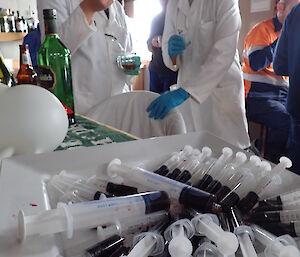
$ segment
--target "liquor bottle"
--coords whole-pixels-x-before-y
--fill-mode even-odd
[[[16,32],[23,32],[23,23],[20,17],[20,14],[18,10],[17,12],[17,17],[16,15],[15,20]]]
[[[28,47],[27,43],[26,45],[19,45],[20,51],[20,67],[19,71],[17,75],[17,84],[32,84],[37,85],[38,81],[38,77],[32,66],[32,64]]]
[[[60,41],[57,30],[56,19],[56,9],[45,9],[43,11],[46,37],[38,52],[38,60],[40,75],[40,82],[41,86],[49,90],[57,96],[64,106],[67,112],[69,120],[69,125],[73,124],[75,123],[74,108],[73,93],[72,86],[71,63],[71,55],[69,49]]]
[[[9,86],[10,87],[14,86],[15,85],[15,81],[14,78],[11,73],[7,68],[4,62],[3,58],[0,53],[0,82]]]

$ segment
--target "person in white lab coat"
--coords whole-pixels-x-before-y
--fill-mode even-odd
[[[147,109],[150,118],[163,119],[172,108],[180,105],[188,131],[201,131],[206,130],[228,142],[244,149],[250,145],[245,114],[244,91],[238,53],[236,49],[241,25],[241,19],[237,0],[169,0],[167,8],[165,27],[162,41],[163,47],[163,56],[166,66],[175,71],[179,69],[178,80],[174,90],[160,96],[151,103]]]
[[[76,113],[85,114],[94,106],[102,102],[110,96],[131,90],[127,84],[127,77],[125,73],[119,69],[116,63],[116,57],[132,51],[132,44],[131,37],[126,25],[124,9],[118,1],[108,0],[38,0],[37,3],[42,39],[44,36],[43,9],[57,9],[57,21],[60,39],[70,50],[72,55],[72,67],[73,89],[75,108]]]

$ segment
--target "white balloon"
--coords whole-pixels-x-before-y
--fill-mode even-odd
[[[66,111],[59,100],[52,93],[45,89],[34,85],[21,85],[3,90],[0,90],[0,160],[2,152],[7,157],[8,153],[18,155],[18,154],[33,153],[41,153],[54,150],[63,142],[68,130],[68,119]]]

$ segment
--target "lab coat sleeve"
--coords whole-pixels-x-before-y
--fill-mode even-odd
[[[275,49],[275,53],[273,63],[274,72],[278,75],[289,76],[288,61],[288,31],[287,20],[286,20],[280,35],[277,45]]]
[[[224,76],[229,70],[234,61],[239,34],[239,31],[241,27],[241,19],[237,0],[217,0],[215,28],[214,35],[214,42],[212,42],[212,47],[208,55],[203,64],[199,66],[199,71],[193,76],[182,82],[182,86],[197,102],[202,103],[209,97],[222,80]]]
[[[73,55],[77,50],[91,35],[97,31],[96,27],[93,22],[89,25],[82,10],[79,5],[74,11],[71,11],[70,2],[69,0],[38,0],[37,3],[42,39],[43,40],[45,36],[43,17],[43,9],[57,9],[57,23],[59,35],[62,42],[67,46]]]
[[[173,64],[169,55],[168,54],[168,42],[169,38],[177,32],[176,29],[176,25],[177,1],[175,0],[169,0],[167,6],[166,12],[166,16],[164,30],[162,38],[162,52],[163,60],[166,66],[170,69],[174,71],[178,71],[178,67],[173,65]]]

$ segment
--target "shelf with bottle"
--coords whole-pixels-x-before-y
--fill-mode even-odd
[[[6,42],[15,41],[19,41],[23,40],[23,39],[26,35],[28,33],[20,32],[0,32],[0,42]]]

